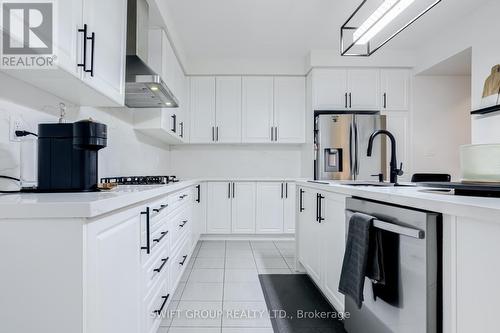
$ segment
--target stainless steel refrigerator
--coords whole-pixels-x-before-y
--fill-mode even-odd
[[[378,112],[331,111],[316,111],[315,116],[315,180],[378,180],[377,175],[382,174],[387,179],[386,139],[382,136],[377,137],[374,142],[372,157],[367,157],[367,148],[370,135],[375,131],[381,129],[386,129],[386,118]]]

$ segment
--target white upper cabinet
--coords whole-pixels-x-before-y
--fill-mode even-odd
[[[410,79],[410,72],[406,69],[381,69],[381,87],[382,109],[396,111],[404,111],[409,109]]]
[[[276,128],[275,141],[283,143],[305,143],[305,78],[303,77],[275,77],[274,82],[274,123]]]
[[[379,101],[380,81],[379,76],[379,69],[363,68],[356,69],[348,69],[348,105],[349,109],[358,110],[373,110],[379,109],[380,104]]]
[[[256,187],[255,182],[232,182],[232,232],[234,234],[255,234],[256,230],[255,228],[256,218],[255,206],[256,194]]]
[[[216,121],[215,112],[216,107],[215,94],[215,77],[190,77],[190,94],[191,98],[190,105],[190,122],[191,126],[190,131],[190,143],[205,143],[215,141],[215,119]]]
[[[83,28],[82,19],[82,14],[83,0],[69,0],[58,2],[56,7],[57,11],[56,15],[57,21],[55,28],[57,32],[57,38],[54,46],[57,51],[57,60],[58,66],[74,76],[79,77],[81,76],[81,69],[76,64],[80,62],[82,55],[81,43],[83,43],[82,33],[77,33],[78,29]]]
[[[271,138],[274,125],[273,112],[273,77],[243,77],[243,93],[242,97],[243,101],[242,108],[242,141],[246,143],[260,143],[271,142]]]
[[[242,77],[216,77],[216,96],[215,100],[216,106],[216,141],[222,143],[241,143],[241,130],[242,86]]]
[[[345,69],[327,68],[329,69],[315,69],[312,76],[313,84],[313,106],[315,110],[340,110],[348,108],[347,70]]]

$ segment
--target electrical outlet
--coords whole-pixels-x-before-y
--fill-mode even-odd
[[[20,142],[21,138],[16,136],[15,132],[19,130],[23,130],[24,125],[24,121],[19,117],[15,116],[11,116],[10,119],[10,128],[9,126],[10,140],[12,142]]]

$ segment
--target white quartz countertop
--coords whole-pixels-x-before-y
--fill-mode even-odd
[[[188,180],[166,185],[151,185],[119,186],[115,189],[108,191],[81,193],[33,193],[11,194],[0,194],[0,219],[5,218],[92,218],[100,215],[145,201],[180,190],[198,183],[196,180]]]
[[[416,187],[387,187],[365,186],[352,186],[332,183],[328,185],[299,180],[296,185],[310,187],[322,191],[338,193],[353,196],[415,208],[430,211],[456,216],[468,217],[476,219],[496,221],[500,223],[500,198],[457,196],[447,192],[434,190],[430,188]]]

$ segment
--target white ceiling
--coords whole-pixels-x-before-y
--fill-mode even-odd
[[[185,55],[189,64],[194,63],[218,61],[222,63],[243,59],[259,63],[266,59],[273,59],[277,61],[287,61],[304,62],[307,55],[312,49],[338,49],[340,27],[360,2],[355,0],[155,0],[161,3],[169,13],[169,30],[175,31],[177,42]],[[439,5],[388,44],[385,48],[409,50],[416,49],[430,37],[451,22],[465,15],[488,0],[443,0]]]

